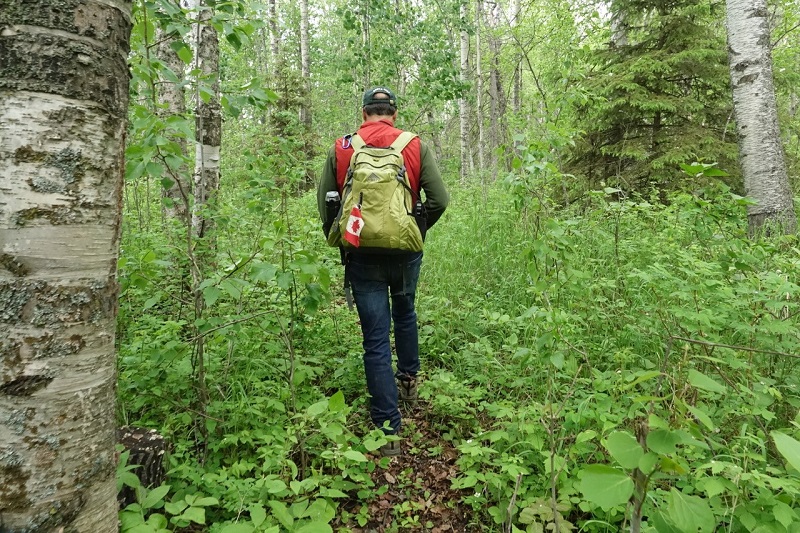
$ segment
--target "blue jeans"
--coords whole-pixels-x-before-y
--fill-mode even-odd
[[[417,317],[414,306],[416,289],[422,260],[422,252],[398,255],[383,255],[351,254],[347,266],[347,271],[362,328],[365,372],[370,399],[370,414],[373,422],[380,428],[388,421],[391,433],[398,433],[401,425],[401,417],[398,407],[398,395],[395,377],[404,376],[415,377],[420,367],[418,344]],[[397,375],[392,368],[392,355],[390,341],[390,326],[393,321],[394,327],[395,348],[397,356]]]

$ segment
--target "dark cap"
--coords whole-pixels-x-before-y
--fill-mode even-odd
[[[366,106],[372,104],[381,103],[388,104],[395,107],[398,105],[394,94],[390,89],[380,86],[369,89],[364,93],[362,106]],[[376,95],[382,95],[377,97]]]

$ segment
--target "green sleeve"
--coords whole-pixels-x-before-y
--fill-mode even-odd
[[[331,147],[329,151],[323,168],[321,177],[317,192],[318,208],[321,220],[325,223],[326,215],[325,197],[327,192],[332,191],[337,191],[336,174],[336,161],[335,148]]]
[[[427,214],[427,227],[430,228],[437,222],[445,210],[449,202],[449,193],[441,176],[433,151],[428,148],[426,144],[421,143],[420,158],[421,156],[420,185],[425,194],[425,206]]]

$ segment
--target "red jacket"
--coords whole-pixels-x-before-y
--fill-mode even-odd
[[[357,132],[366,144],[379,147],[389,147],[403,131],[395,128],[390,120],[365,121]],[[419,178],[420,174],[421,156],[420,152],[421,148],[419,137],[415,137],[402,151],[410,186],[418,194],[420,190]],[[335,145],[337,173],[336,177],[338,190],[342,192],[347,172],[353,152],[352,146],[350,146],[349,137],[342,137],[337,140]]]

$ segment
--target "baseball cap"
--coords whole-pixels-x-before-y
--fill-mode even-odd
[[[394,93],[389,89],[382,86],[367,89],[364,94],[362,107],[365,106],[376,103],[387,103],[396,107],[397,103]],[[383,95],[389,96],[387,98],[383,96]],[[376,95],[382,95],[380,96],[376,97]]]

